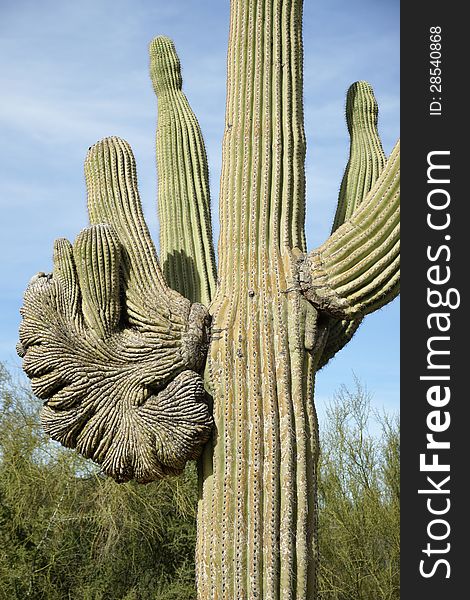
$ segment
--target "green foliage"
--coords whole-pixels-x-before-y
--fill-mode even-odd
[[[356,380],[356,389],[352,392],[342,386],[327,412],[328,426],[322,437],[322,451],[319,482],[319,530],[321,555],[319,581],[319,599],[324,600],[399,600],[399,422],[397,417],[377,416],[376,423],[381,429],[381,435],[374,435],[368,430],[371,423],[370,395]]]
[[[194,582],[195,511],[197,495],[195,467],[186,470],[184,476],[142,486],[131,483],[118,485],[76,454],[48,441],[38,422],[38,401],[30,392],[14,382],[2,366],[0,373],[0,545],[0,599],[11,600],[30,598],[38,599],[117,600],[191,600],[195,599]]]
[[[197,498],[197,479],[194,467],[186,469],[183,476],[143,486],[131,483],[119,485],[102,475],[91,463],[49,441],[38,424],[38,400],[10,376],[0,364],[0,571],[0,599],[102,600],[192,600],[196,598],[194,585],[195,509]],[[321,561],[319,583],[319,600],[398,600],[399,512],[399,432],[397,418],[380,417],[381,436],[373,435],[367,429],[372,421],[369,394],[358,384],[354,392],[341,388],[328,412],[329,427],[322,434],[322,452],[319,482],[319,514]]]

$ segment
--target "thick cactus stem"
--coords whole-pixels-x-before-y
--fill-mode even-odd
[[[332,228],[333,232],[348,219],[362,202],[382,171],[386,161],[377,128],[378,112],[378,107],[371,85],[363,80],[351,85],[347,93],[346,106],[346,117],[347,125],[350,136],[350,152],[348,161],[341,185],[337,208]],[[319,365],[319,369],[323,366],[343,347],[349,342],[361,323],[362,318],[330,320],[327,341]]]
[[[258,261],[283,248],[305,248],[304,222],[305,206],[305,176],[304,172],[305,138],[303,121],[302,78],[301,1],[262,1],[257,4],[256,15],[252,3],[233,0],[231,7],[231,19],[228,62],[227,97],[220,197],[219,278],[227,289],[249,274],[260,273]]]
[[[400,181],[399,177],[400,147],[397,143],[386,165],[374,186],[360,206],[344,224],[333,233],[325,243],[316,250],[309,253],[300,271],[300,282],[303,293],[317,309],[344,319],[352,319],[363,316],[381,307],[395,297],[399,291],[400,233]]]
[[[312,400],[315,361],[305,348],[307,314],[314,339],[318,339],[317,315],[297,290],[290,291],[296,260],[290,248],[304,248],[304,143],[302,97],[301,1],[270,0],[258,3],[256,17],[250,2],[232,1],[228,65],[227,110],[224,140],[220,204],[219,272],[220,284],[210,311],[213,316],[213,337],[209,354],[209,381],[214,400],[216,434],[212,468],[203,472],[203,496],[200,507],[197,559],[199,599],[231,600],[235,598],[281,600],[314,598],[316,581],[317,548],[315,536],[316,502],[315,475],[318,447],[316,418]]]
[[[19,351],[24,357],[24,369],[31,379],[34,393],[46,401],[42,413],[44,429],[56,440],[100,464],[104,472],[119,481],[136,480],[144,482],[181,472],[187,460],[197,458],[211,431],[212,420],[206,400],[202,378],[196,371],[201,369],[207,349],[208,315],[202,304],[194,304],[168,288],[161,273],[153,245],[144,220],[138,195],[134,158],[127,143],[117,138],[108,138],[90,148],[85,165],[91,226],[80,233],[73,246],[65,239],[55,243],[53,275],[37,277],[25,292]]]
[[[182,84],[180,64],[172,41],[165,37],[157,37],[150,43],[150,73],[158,101],[158,118],[156,138],[158,178],[158,206],[160,222],[160,256],[164,273],[169,285],[191,300],[201,302],[208,306],[216,288],[216,270],[211,228],[210,197],[206,151],[198,122],[181,88]]]

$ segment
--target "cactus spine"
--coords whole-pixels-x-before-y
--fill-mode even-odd
[[[119,481],[146,481],[181,471],[186,460],[199,457],[200,490],[196,563],[199,600],[314,600],[319,549],[316,537],[316,473],[318,453],[318,430],[313,398],[315,372],[348,342],[364,316],[395,298],[399,288],[399,144],[386,161],[377,132],[377,107],[371,87],[363,81],[352,85],[348,93],[346,111],[351,147],[331,235],[319,248],[307,253],[305,238],[305,144],[302,91],[302,0],[231,0],[227,98],[220,197],[219,263],[217,277],[212,243],[207,161],[199,125],[183,92],[180,64],[171,40],[157,37],[150,45],[151,78],[158,100],[157,148],[161,260],[160,267],[141,212],[132,153],[126,143],[116,137],[101,141],[90,150],[86,163],[91,226],[79,235],[73,247],[63,239],[56,244],[54,274],[32,282],[25,295],[19,349],[36,393],[46,400],[43,419],[52,437],[92,458]],[[203,397],[201,374],[205,367],[205,387],[212,400]],[[60,360],[60,347],[66,348],[66,362]]]

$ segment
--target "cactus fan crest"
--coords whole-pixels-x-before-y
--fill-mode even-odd
[[[308,253],[305,242],[305,198],[301,0],[264,0],[254,5],[243,0],[232,0],[228,61],[227,99],[219,210],[218,270],[212,240],[207,158],[200,127],[184,93],[179,59],[172,41],[160,36],[149,44],[151,79],[158,100],[157,149],[160,260],[157,255],[142,213],[132,152],[126,141],[108,137],[90,148],[85,163],[90,224],[72,244],[63,238],[55,242],[53,274],[38,273],[25,292],[18,348],[35,394],[44,400],[42,423],[51,437],[100,464],[104,472],[121,482],[133,479],[144,482],[180,473],[187,460],[199,459],[200,489],[196,567],[199,600],[310,600],[315,598],[318,557],[316,487],[318,432],[313,396],[315,372],[349,341],[363,318],[396,297],[399,289],[399,143],[386,159],[377,131],[377,104],[370,84],[356,81],[347,93],[346,114],[351,150],[341,187],[331,235],[322,245]]]
[[[167,287],[159,270],[155,252],[143,219],[136,190],[134,158],[129,146],[117,137],[97,143],[88,153],[86,167],[91,225],[80,233],[72,246],[67,239],[56,240],[54,251],[54,272],[48,276],[41,274],[33,279],[25,293],[19,350],[24,357],[24,369],[31,379],[34,393],[46,401],[41,416],[44,429],[54,439],[102,465],[103,471],[119,481],[134,479],[144,482],[167,475],[180,473],[187,460],[196,458],[210,434],[212,423],[200,371],[207,349],[208,313],[201,304],[193,304]],[[112,188],[103,185],[107,177],[112,178]]]

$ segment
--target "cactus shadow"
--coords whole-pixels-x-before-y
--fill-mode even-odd
[[[166,258],[162,265],[163,274],[167,282],[170,287],[184,296],[192,302],[198,301],[201,295],[201,278],[199,274],[197,265],[194,259],[183,251],[172,251]]]

